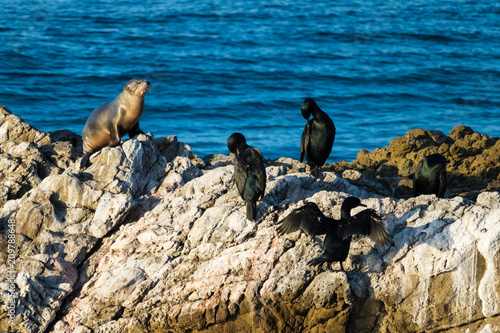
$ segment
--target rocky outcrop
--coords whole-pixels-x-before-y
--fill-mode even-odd
[[[447,166],[449,197],[453,197],[459,195],[475,201],[481,191],[500,191],[500,139],[481,134],[464,125],[453,128],[449,136],[444,135],[441,131],[431,131],[420,129],[415,129],[407,132],[405,136],[392,139],[389,146],[377,149],[372,152],[361,150],[358,154],[357,159],[350,163],[342,161],[326,167],[340,174],[346,170],[358,170],[362,175],[359,180],[353,183],[362,186],[370,186],[373,191],[385,196],[391,195],[400,198],[407,198],[411,196],[412,181],[408,179],[413,173],[414,168],[424,156],[436,153],[442,154],[448,161]],[[374,183],[379,184],[378,188]]]
[[[316,182],[311,177],[295,174],[280,176],[269,184],[269,190],[259,208],[260,223],[253,223],[244,218],[244,206],[232,184],[232,167],[217,168],[172,192],[160,187],[156,194],[144,200],[159,202],[154,207],[135,222],[128,223],[106,241],[100,251],[91,257],[93,275],[76,298],[64,309],[62,319],[55,325],[55,330],[69,332],[79,325],[114,332],[150,332],[198,330],[214,332],[231,331],[268,331],[385,332],[438,332],[466,327],[475,329],[499,324],[500,293],[496,290],[499,254],[497,241],[500,236],[498,193],[483,193],[476,205],[460,197],[439,200],[432,195],[398,201],[388,198],[369,198],[368,194],[331,175],[323,182]],[[317,203],[324,212],[338,218],[340,201],[350,194],[366,198],[364,203],[380,212],[394,240],[394,246],[373,248],[371,242],[355,243],[346,265],[350,273],[334,272],[322,267],[316,271],[305,263],[319,253],[321,241],[297,233],[286,238],[277,237],[274,223],[305,199]]]
[[[80,136],[65,130],[46,133],[35,129],[10,112],[6,107],[0,105],[0,208],[9,200],[21,198],[27,192],[40,184],[42,180],[50,175],[60,174],[82,154],[82,141]]]
[[[0,330],[23,332],[182,332],[186,331],[241,332],[496,332],[500,326],[499,250],[500,226],[500,194],[490,191],[479,193],[476,203],[458,195],[445,200],[430,196],[402,199],[377,194],[388,190],[388,180],[398,175],[388,174],[381,178],[367,177],[369,172],[380,173],[385,167],[370,171],[353,168],[359,161],[338,172],[325,172],[324,180],[318,181],[304,172],[306,165],[285,157],[268,163],[266,195],[258,205],[258,222],[246,220],[244,204],[233,184],[233,168],[228,157],[215,155],[200,159],[174,137],[153,139],[150,134],[138,136],[114,148],[105,148],[92,158],[92,167],[78,173],[79,141],[67,133],[46,134],[33,129],[13,115],[9,114],[11,125],[0,128],[5,133],[31,133],[18,140],[8,134],[2,146],[26,145],[52,171],[40,175],[35,167],[28,171],[39,178],[21,193],[5,201],[0,211],[1,244],[8,244],[8,230],[14,221],[17,247],[15,268],[16,310],[12,325],[4,298],[0,313]],[[306,201],[315,202],[326,215],[339,218],[340,204],[349,194],[360,197],[367,206],[378,211],[393,238],[393,244],[380,248],[368,239],[352,243],[351,252],[344,266],[348,273],[331,270],[325,265],[314,269],[305,263],[321,252],[322,237],[311,238],[298,232],[280,238],[275,231],[275,223]],[[5,246],[1,249],[0,264],[2,271],[9,270],[8,252]],[[0,276],[0,288],[6,297],[11,283],[8,276]],[[15,150],[3,149],[0,158],[13,155]],[[60,149],[55,147],[56,142],[65,142]],[[16,160],[23,164],[26,154]]]
[[[35,327],[42,332],[54,318],[63,301],[74,289],[75,284],[83,278],[78,272],[78,268],[107,235],[115,230],[137,206],[139,197],[164,181],[173,187],[180,186],[191,177],[198,175],[202,172],[193,167],[188,158],[178,158],[173,162],[167,162],[149,136],[143,135],[125,142],[118,148],[105,148],[91,160],[93,165],[84,172],[77,172],[76,160],[81,154],[81,139],[74,134],[61,131],[47,134],[34,129],[10,113],[6,113],[2,127],[5,140],[2,144],[3,152],[1,158],[15,161],[15,165],[5,173],[5,183],[25,185],[27,192],[20,198],[7,201],[0,212],[2,231],[0,262],[6,268],[8,239],[6,232],[9,218],[15,222],[17,251],[16,262],[18,297],[14,325],[7,325],[6,313],[0,313],[1,328]],[[17,140],[13,133],[19,133],[27,141]],[[17,177],[21,180],[18,184],[13,181]],[[173,171],[174,163],[178,172]],[[4,275],[3,284],[7,283]],[[32,164],[31,168],[24,166]]]

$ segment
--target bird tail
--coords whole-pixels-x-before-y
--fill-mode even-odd
[[[254,201],[247,201],[246,204],[247,219],[250,220],[254,221],[256,218],[256,211],[257,213],[256,206],[256,202]]]
[[[325,262],[327,262],[327,260],[325,258],[321,257],[316,257],[307,262],[307,265],[314,266],[316,266]]]

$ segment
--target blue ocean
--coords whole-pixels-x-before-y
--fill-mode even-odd
[[[141,120],[141,128],[157,137],[175,135],[201,157],[214,153],[228,154],[226,139],[235,131],[245,134],[248,144],[261,150],[266,158],[299,157],[300,138],[306,121],[301,117],[300,106],[305,97],[313,97],[321,108],[331,116],[338,131],[329,162],[354,159],[361,149],[372,150],[389,144],[390,139],[402,135],[412,128],[438,129],[448,134],[455,125],[466,125],[484,134],[500,137],[500,1],[373,0],[301,1],[294,0],[242,1],[209,0],[195,1],[133,1],[1,0],[0,5],[0,102],[36,128],[46,131],[68,129],[80,134],[87,118],[94,108],[115,98],[130,78],[141,78],[150,81],[152,85]]]

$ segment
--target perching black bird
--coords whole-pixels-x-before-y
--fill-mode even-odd
[[[353,235],[367,235],[378,244],[386,245],[390,243],[389,239],[390,235],[382,223],[380,218],[373,209],[368,209],[364,210],[351,217],[351,209],[360,206],[364,206],[358,198],[354,197],[348,197],[343,202],[341,208],[341,219],[337,220],[327,217],[323,214],[315,203],[310,202],[303,206],[295,210],[279,223],[277,230],[280,235],[291,233],[300,229],[311,236],[326,234],[323,247],[324,251],[322,255],[309,261],[307,264],[315,266],[325,262],[340,262],[341,271],[345,271],[341,263],[348,257],[351,240]]]
[[[423,157],[416,167],[414,175],[413,183],[414,197],[418,196],[422,194],[435,194],[438,198],[443,198],[447,187],[446,165],[447,161],[441,154],[434,154]]]
[[[266,172],[262,155],[254,149],[246,144],[246,138],[240,133],[234,133],[227,139],[227,144],[229,151],[236,155],[236,163],[234,169],[234,179],[241,197],[246,201],[246,209],[247,219],[252,220],[256,220],[256,201],[264,196],[266,184]]]
[[[333,122],[327,114],[321,110],[312,98],[306,98],[302,104],[301,108],[301,112],[307,123],[305,127],[301,138],[300,157],[300,162],[303,162],[304,155],[310,167],[311,167],[311,173],[317,178],[319,178],[319,168],[324,165],[328,157],[331,152],[335,137],[336,130]],[[313,117],[309,120],[311,113]]]

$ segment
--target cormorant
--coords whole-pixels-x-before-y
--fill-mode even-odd
[[[324,165],[328,157],[331,152],[336,130],[333,122],[327,114],[321,110],[312,98],[306,98],[302,104],[301,108],[301,112],[307,123],[305,127],[301,138],[300,157],[300,162],[303,162],[304,155],[310,167],[311,167],[311,173],[317,178],[319,178],[319,168]],[[313,117],[309,120],[311,113]]]
[[[246,209],[247,219],[252,220],[256,220],[256,201],[264,196],[266,184],[266,172],[262,155],[250,146],[246,144],[246,138],[240,133],[234,133],[227,139],[227,144],[229,151],[236,155],[236,163],[234,169],[234,176],[235,182],[241,197],[246,203]]]
[[[435,194],[438,198],[443,198],[447,187],[446,165],[447,161],[441,154],[433,154],[424,157],[418,164],[415,170],[413,182],[414,197],[424,194]]]
[[[341,219],[337,220],[327,217],[323,214],[315,203],[310,202],[292,212],[278,224],[277,230],[280,235],[291,233],[300,229],[304,232],[311,236],[321,235],[326,234],[323,247],[324,251],[322,255],[309,261],[308,265],[316,266],[324,262],[339,262],[341,269],[345,272],[342,263],[348,256],[352,235],[362,234],[367,235],[378,244],[386,245],[390,243],[389,239],[390,235],[382,223],[380,218],[373,209],[368,209],[364,210],[351,217],[351,209],[360,206],[364,206],[358,198],[354,197],[348,197],[343,202],[341,208]]]

